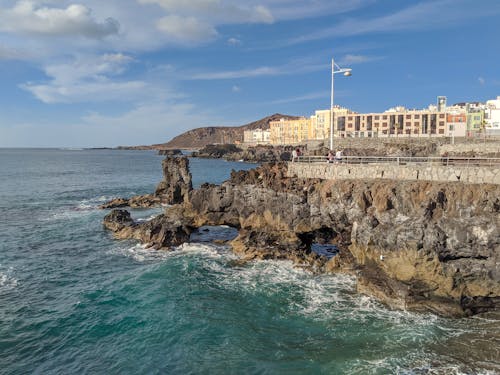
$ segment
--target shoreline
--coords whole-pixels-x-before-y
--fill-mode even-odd
[[[202,225],[228,225],[239,230],[238,237],[230,243],[233,251],[246,261],[254,259],[289,259],[308,268],[314,272],[343,272],[356,274],[358,281],[358,291],[371,295],[393,307],[421,311],[430,311],[447,316],[462,316],[497,310],[500,302],[500,284],[494,279],[498,269],[494,245],[498,239],[498,206],[493,199],[500,194],[498,185],[480,185],[453,183],[433,183],[425,181],[359,180],[336,181],[287,177],[286,164],[265,165],[249,171],[233,172],[230,179],[220,185],[205,184],[198,189],[191,189],[188,158],[168,158],[163,161],[164,179],[153,196],[161,202],[172,205],[163,214],[148,223],[135,223],[126,210],[113,210],[105,219],[105,226],[119,238],[134,238],[156,249],[165,249],[187,242],[191,233]],[[329,260],[312,252],[310,247],[315,243],[337,245],[340,253]],[[126,207],[128,203],[122,201],[115,207]],[[475,206],[473,216],[464,217]],[[112,203],[101,208],[114,208]]]

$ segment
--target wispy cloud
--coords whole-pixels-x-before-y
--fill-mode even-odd
[[[291,45],[326,38],[334,38],[366,34],[368,33],[401,31],[412,30],[423,30],[446,27],[452,25],[456,25],[471,19],[499,15],[500,9],[496,0],[486,0],[478,7],[476,2],[471,0],[439,0],[424,2],[411,6],[388,15],[367,19],[348,19],[331,27],[320,30],[310,34],[294,38],[287,42]],[[489,7],[486,3],[492,4]]]
[[[244,78],[252,78],[270,76],[276,76],[298,74],[303,74],[323,70],[327,70],[329,65],[327,64],[304,60],[298,60],[290,63],[278,66],[265,66],[236,70],[232,70],[212,72],[203,72],[186,75],[186,79],[191,80],[218,80]]]
[[[330,96],[330,92],[328,91],[320,91],[318,92],[314,92],[298,96],[285,98],[276,100],[269,102],[272,104],[283,104],[297,102],[307,101],[321,99],[325,99],[325,104],[326,102]]]
[[[479,84],[483,86],[484,84],[485,86],[486,80],[482,77],[478,77],[478,80]]]
[[[354,54],[347,54],[341,58],[338,63],[342,65],[352,65],[359,64],[376,61],[384,59],[384,57],[378,56],[370,56]]]

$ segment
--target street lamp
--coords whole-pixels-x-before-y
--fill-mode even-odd
[[[330,150],[333,150],[333,114],[334,92],[334,75],[338,73],[343,73],[343,75],[348,77],[352,75],[352,69],[348,68],[342,68],[334,62],[334,60],[332,57],[331,64],[331,94],[330,127]]]

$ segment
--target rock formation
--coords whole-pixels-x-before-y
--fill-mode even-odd
[[[187,200],[189,192],[192,190],[192,177],[189,171],[189,159],[182,157],[167,157],[162,161],[163,179],[158,185],[154,194],[150,194],[128,198],[117,198],[100,206],[101,209],[107,209],[127,207],[136,208],[146,208],[158,206],[161,204],[168,205],[181,203]]]
[[[177,188],[176,181],[185,187],[184,172],[169,173],[173,161],[164,161],[165,178],[163,191],[184,193],[166,193],[176,205],[168,208],[164,215],[144,224],[132,223],[122,211],[114,211],[107,218],[106,226],[122,238],[136,238],[156,248],[170,247],[188,239],[191,231],[203,225],[229,225],[239,230],[239,235],[232,243],[234,251],[246,259],[262,258],[291,259],[318,272],[351,272],[358,276],[358,290],[376,297],[393,307],[432,311],[445,315],[473,314],[498,308],[500,304],[500,189],[498,185],[451,183],[433,183],[421,181],[344,180],[340,181],[287,178],[285,163],[263,166],[254,170],[233,172],[230,179],[220,185],[204,184],[197,190]],[[312,243],[335,243],[341,251],[330,260],[311,252]],[[187,168],[187,162],[177,163],[176,167]]]

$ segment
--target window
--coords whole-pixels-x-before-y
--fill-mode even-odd
[[[443,121],[439,121],[439,126],[444,126],[445,124],[445,122]]]
[[[379,117],[381,116],[374,116],[375,118],[375,120],[379,120]]]
[[[439,134],[444,134],[444,129],[439,129]]]
[[[388,123],[387,125],[387,122],[383,122],[382,125],[382,127],[387,127]]]
[[[407,122],[404,124],[408,127],[412,126],[411,125],[411,122]]]
[[[406,118],[407,119],[411,119],[411,115],[408,115],[407,113]]]
[[[416,119],[420,119],[420,115],[419,114],[415,114],[414,117]]]
[[[440,113],[439,118],[444,119],[445,118],[445,114],[441,114]]]
[[[385,114],[382,118],[383,120],[387,120],[387,116]]]

